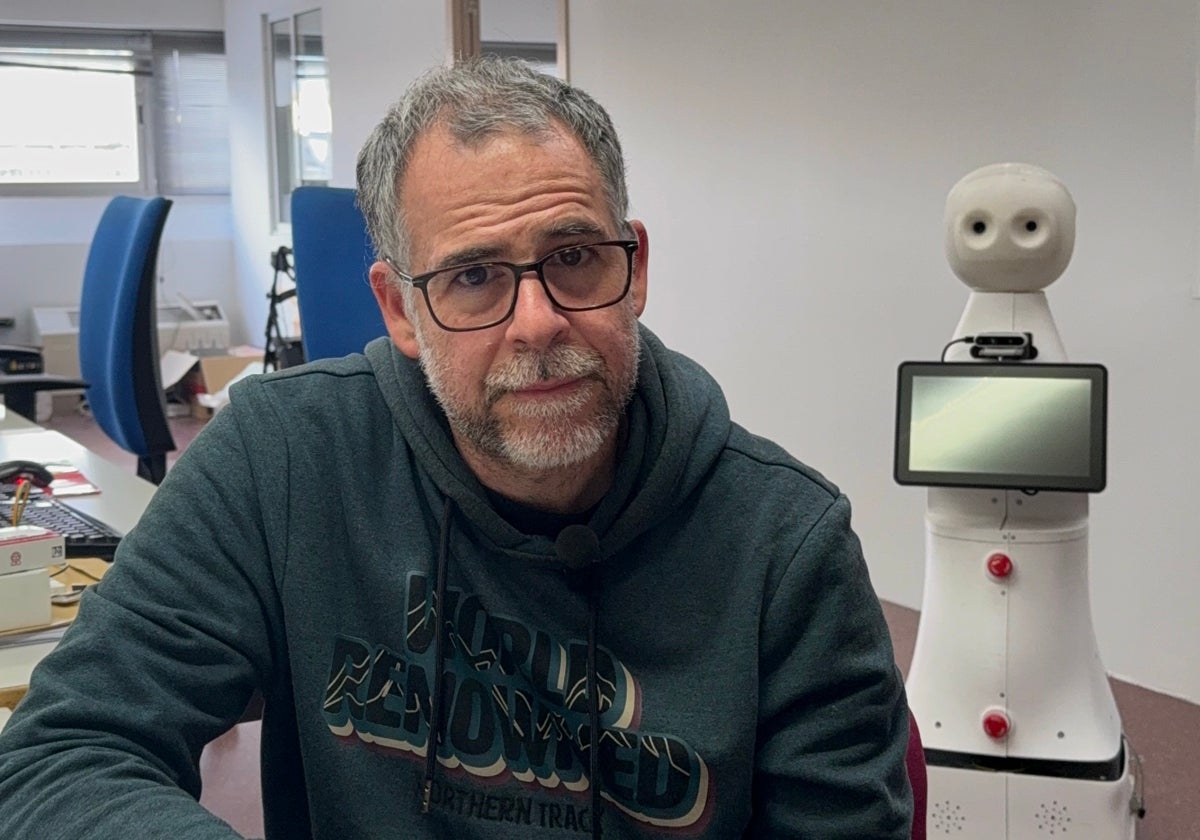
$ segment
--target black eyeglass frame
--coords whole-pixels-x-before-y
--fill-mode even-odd
[[[411,276],[402,271],[388,256],[382,258],[403,281],[420,290],[424,298],[429,312],[435,323],[442,329],[453,332],[465,332],[491,328],[508,320],[515,310],[521,282],[529,272],[534,272],[549,300],[558,309],[569,312],[593,311],[615,305],[626,297],[632,284],[633,257],[639,246],[637,240],[610,240],[599,242],[584,243],[558,248],[534,262],[526,264],[516,264],[500,261],[475,262],[445,267],[415,276]],[[484,325],[465,327],[452,327],[445,324],[439,319],[431,302],[427,288],[429,282],[436,276],[445,272],[470,269],[479,266],[493,266],[502,267],[510,271],[515,279],[510,305],[503,316]],[[556,300],[544,275],[544,265],[553,258],[565,252],[598,246],[621,246],[625,251],[627,262],[626,279],[621,293],[610,302],[582,307],[565,306]]]

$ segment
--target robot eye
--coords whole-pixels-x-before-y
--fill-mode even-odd
[[[978,220],[972,224],[971,228],[974,233],[978,235],[981,235],[987,231],[987,225],[984,221]]]

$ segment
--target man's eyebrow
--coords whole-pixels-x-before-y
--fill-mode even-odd
[[[572,238],[582,236],[603,236],[606,230],[591,221],[568,221],[555,226],[546,233],[544,238],[550,240]]]
[[[436,270],[482,262],[503,260],[505,253],[503,248],[496,246],[474,246],[451,252],[443,257],[432,270]],[[601,226],[593,222],[584,220],[562,222],[542,234],[543,241],[551,243],[561,240],[576,239],[580,237],[602,237],[607,233]]]
[[[486,261],[493,261],[498,259],[503,253],[499,247],[491,246],[478,246],[461,249],[448,254],[438,262],[437,266],[431,270],[436,270]]]

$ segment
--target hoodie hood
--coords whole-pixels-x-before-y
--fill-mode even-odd
[[[730,418],[724,395],[715,381],[698,364],[664,347],[650,330],[639,324],[640,352],[637,386],[626,410],[627,436],[619,455],[613,484],[600,502],[588,526],[599,536],[601,554],[608,558],[683,505],[724,448],[730,432]],[[534,560],[555,558],[553,542],[543,536],[523,534],[493,510],[482,486],[456,450],[446,418],[431,393],[418,363],[399,352],[387,337],[370,342],[365,351],[399,435],[406,441],[421,469],[424,488],[433,509],[440,509],[448,496],[462,513],[457,524],[496,550]]]

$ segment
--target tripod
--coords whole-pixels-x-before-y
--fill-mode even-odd
[[[275,272],[268,296],[269,306],[265,335],[264,363],[263,373],[300,364],[305,361],[303,348],[299,340],[283,338],[278,315],[279,305],[296,296],[295,287],[281,292],[278,289],[280,276],[285,275],[294,282],[295,278],[289,258],[292,252],[287,246],[280,246],[271,256],[271,264]]]

